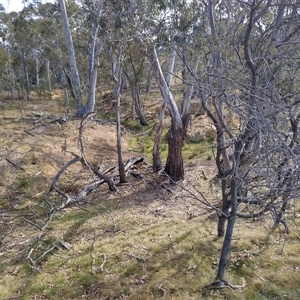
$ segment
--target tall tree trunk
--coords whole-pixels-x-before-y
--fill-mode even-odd
[[[183,98],[181,107],[182,113],[182,121],[185,134],[190,121],[190,112],[191,102],[192,96],[194,92],[194,85],[190,84],[189,85],[185,94]],[[200,59],[198,58],[195,64],[195,66],[193,72],[195,74],[196,74],[198,67]]]
[[[40,95],[40,76],[39,72],[40,66],[39,67],[40,62],[38,57],[37,55],[35,59],[36,69],[36,86],[38,90],[38,91]]]
[[[98,58],[102,49],[103,41],[103,39],[98,39],[97,34],[98,36],[99,26],[99,21],[98,19],[101,15],[102,8],[105,0],[101,0],[97,5],[97,10],[95,14],[95,18],[98,18],[93,22],[92,29],[92,33],[90,41],[89,58],[89,80],[88,97],[86,105],[86,113],[94,111],[96,91],[97,75]]]
[[[163,130],[163,126],[165,115],[166,102],[164,101],[163,100],[160,111],[159,116],[158,124],[157,124],[155,136],[154,141],[152,156],[153,160],[153,170],[155,173],[163,169],[163,167],[161,157],[161,142]]]
[[[25,100],[29,100],[29,80],[27,66],[26,68],[24,53],[22,53],[22,67],[21,72],[22,76],[21,85],[22,83],[23,99]]]
[[[156,172],[160,171],[163,167],[162,165],[161,154],[161,142],[163,130],[163,126],[165,115],[166,103],[164,99],[163,100],[160,110],[158,122],[156,129],[152,155],[153,161],[153,171]],[[175,63],[176,54],[176,50],[174,46],[172,49],[169,61],[167,77],[166,78],[166,83],[169,88],[172,79],[173,71]],[[152,64],[151,65],[151,74],[153,69]]]
[[[176,49],[174,46],[171,51],[171,53],[168,66],[167,74],[166,78],[166,82],[168,86],[169,87],[171,83],[174,67],[175,63],[176,53]]]
[[[153,72],[152,67],[152,63],[149,68],[147,79],[146,86],[145,90],[147,94],[148,93],[151,92],[151,87]]]
[[[66,8],[64,0],[58,0],[61,12],[61,16],[63,25],[63,29],[67,47],[71,74],[71,80],[73,92],[75,99],[77,107],[77,113],[78,117],[83,117],[86,113],[84,108],[81,102],[82,94],[80,80],[78,71],[77,66],[75,53],[73,41],[69,24],[68,19]]]
[[[213,109],[206,106],[205,109],[212,120],[216,128],[217,134],[217,151],[216,162],[218,169],[218,174],[221,178],[231,167],[228,155],[226,145],[225,131],[224,114],[224,99],[222,95],[224,88],[224,83],[221,75],[222,73],[222,62],[221,53],[218,47],[219,46],[215,46],[217,36],[215,23],[214,16],[214,4],[212,0],[208,0],[208,12],[210,24],[213,51],[212,52],[212,62],[213,68],[211,72],[215,74],[216,82],[216,87],[218,96],[213,98],[213,104],[212,102]],[[230,184],[229,179],[222,178],[222,210],[224,214],[220,214],[217,227],[218,229],[218,236],[220,237],[224,235],[225,231],[226,217],[225,217],[229,209],[229,203],[226,191],[226,186]]]
[[[235,169],[233,172],[231,183],[231,209],[228,218],[226,232],[223,243],[217,272],[216,279],[217,280],[223,281],[226,267],[228,254],[230,249],[232,239],[233,231],[235,223],[237,211],[237,203],[238,185],[237,183],[239,179],[238,168],[240,161],[240,156],[242,151],[243,145],[242,140],[235,141],[235,158],[234,156]]]
[[[140,121],[141,125],[148,125],[148,123],[143,113],[141,106],[140,94],[139,85],[137,82],[132,88],[132,94],[134,101],[135,107],[135,111]]]
[[[86,111],[89,112],[95,111],[94,110],[96,94],[97,73],[97,68],[98,64],[96,63],[100,54],[102,47],[102,39],[98,42],[96,46],[94,42],[93,42],[90,50],[89,69],[89,80],[88,99],[86,105]],[[96,39],[96,34],[94,34],[92,39]]]
[[[168,143],[169,147],[167,160],[165,168],[165,172],[169,175],[172,180],[176,181],[180,180],[184,178],[184,173],[182,153],[183,142],[184,132],[181,117],[177,106],[172,94],[169,89],[162,72],[155,48],[153,48],[150,53],[151,61],[153,65],[154,74],[156,78],[158,84],[164,100],[170,111],[171,115],[171,127],[168,134]]]
[[[120,65],[119,67],[118,74],[115,92],[116,98],[117,99],[116,106],[116,111],[117,131],[117,147],[118,157],[119,175],[119,179],[120,183],[125,183],[126,181],[125,167],[123,161],[122,154],[122,150],[121,129],[120,113],[121,109],[120,105],[121,95],[122,75],[122,70]]]
[[[51,83],[50,68],[50,63],[49,59],[46,59],[46,68],[47,76],[48,86],[50,99],[52,99],[52,87]]]
[[[10,65],[9,68],[10,76],[10,80],[11,90],[12,98],[15,99],[16,97],[16,90],[15,79],[15,75],[14,70],[12,65]]]
[[[169,89],[162,72],[155,48],[154,46],[150,52],[148,58],[153,67],[153,72],[164,100],[169,109],[171,116],[171,129],[169,130],[168,141],[169,145],[168,154],[167,160],[165,168],[165,172],[169,175],[172,180],[176,181],[180,180],[184,178],[184,173],[182,153],[183,141],[184,134],[181,117],[177,106],[172,94]],[[133,19],[135,19],[137,5],[135,0],[130,0],[130,13]],[[138,44],[144,46],[140,33],[137,30],[136,33],[135,38]]]

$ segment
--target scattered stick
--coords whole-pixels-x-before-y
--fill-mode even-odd
[[[104,272],[104,265],[106,262],[106,255],[103,253],[102,253],[99,255],[103,257],[103,261],[99,268],[101,272]]]
[[[161,187],[166,190],[170,193],[173,194],[173,191],[168,187],[164,184],[160,184]]]
[[[59,242],[65,249],[70,250],[72,247],[72,245],[67,242],[63,240],[63,239],[62,237],[59,241]]]
[[[95,240],[95,236],[94,239],[94,240],[92,244],[90,252],[90,256],[92,257],[91,268],[92,275],[93,274],[95,274],[95,262],[96,258],[94,254],[93,253]],[[106,255],[103,253],[102,253],[98,256],[103,257],[103,261],[99,267],[100,272],[104,272],[104,265],[106,262]]]
[[[123,254],[124,254],[130,257],[137,259],[139,261],[146,262],[147,260],[143,258],[142,258],[130,253],[123,252]]]
[[[54,245],[49,249],[44,252],[40,257],[36,259],[35,263],[37,263],[44,258],[47,254],[51,252],[55,249],[58,249],[58,247],[56,244]]]
[[[62,240],[55,244],[49,249],[44,252],[41,256],[36,259],[32,259],[33,252],[37,245],[44,235],[49,225],[56,213],[72,205],[80,206],[84,203],[91,203],[89,202],[83,201],[85,197],[96,189],[100,185],[105,182],[107,183],[111,191],[116,191],[116,188],[114,184],[114,180],[119,174],[105,175],[105,174],[114,170],[117,170],[117,167],[110,168],[104,173],[100,172],[97,167],[87,161],[84,152],[82,136],[83,134],[85,124],[89,118],[90,118],[96,113],[90,113],[83,118],[79,129],[78,146],[82,156],[80,156],[71,152],[75,157],[61,167],[59,171],[53,179],[49,190],[46,192],[44,201],[49,207],[49,211],[47,220],[45,220],[43,224],[39,225],[34,222],[23,217],[23,220],[29,224],[37,228],[39,231],[36,236],[31,239],[25,250],[30,249],[30,250],[26,258],[29,260],[33,268],[39,270],[37,266],[40,261],[49,253],[56,249],[58,249],[60,245],[69,250],[71,245]],[[77,194],[77,196],[70,195],[57,187],[57,182],[67,169],[78,162],[80,162],[88,167],[92,172],[98,176],[100,180],[98,180],[84,187],[82,191]],[[60,205],[54,206],[51,202],[47,200],[52,191],[54,191],[60,195],[65,199]],[[125,164],[125,171],[128,171],[133,165],[144,161],[143,156],[138,158],[130,158]],[[99,255],[103,257],[103,261],[99,268],[102,273],[106,262],[106,255],[102,253]],[[94,265],[96,257],[92,254],[93,248],[93,244],[92,246],[91,252],[92,262],[91,268],[94,273]],[[140,261],[144,262],[147,260],[128,253],[124,253]],[[110,216],[114,224],[114,233],[116,230],[116,226],[113,218],[109,211],[106,208],[106,211]],[[16,167],[19,167],[11,162],[7,161]],[[24,251],[21,256],[24,255]]]
[[[161,283],[158,288],[158,290],[162,292],[163,294],[163,296],[157,299],[164,299],[165,298],[167,293],[166,289],[163,288]]]
[[[33,137],[35,137],[35,135],[30,132],[26,130],[23,131]]]
[[[29,220],[24,217],[22,217],[23,220],[28,223],[36,227],[40,230],[41,230],[41,227],[35,223]]]
[[[14,167],[20,170],[25,171],[25,169],[17,165],[11,161],[7,158],[4,159]]]
[[[221,289],[226,288],[239,289],[244,288],[246,285],[245,281],[242,285],[233,285],[228,282],[224,280],[217,280],[205,287],[203,288],[206,289],[210,290],[215,289]]]
[[[40,273],[41,273],[40,269],[36,266],[36,262],[31,258],[31,255],[34,249],[32,247],[26,258],[27,259],[30,261],[31,265],[32,268],[36,270]]]

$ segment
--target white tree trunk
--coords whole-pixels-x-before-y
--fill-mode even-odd
[[[39,59],[37,55],[35,59],[36,69],[36,85],[38,89],[40,85],[39,70]]]
[[[96,19],[92,25],[92,32],[90,41],[89,58],[89,80],[88,97],[86,105],[86,112],[93,112],[94,110],[96,93],[97,73],[97,69],[98,63],[97,65],[98,58],[102,49],[103,41],[103,39],[98,39],[99,23],[98,19]],[[102,0],[97,3],[97,8],[95,14],[98,18],[100,17],[104,2],[104,0]]]
[[[78,71],[77,66],[75,52],[74,48],[73,41],[69,24],[68,19],[66,8],[64,0],[58,0],[61,11],[61,15],[63,26],[64,34],[66,42],[70,67],[71,75],[71,79],[72,87],[77,107],[77,116],[82,117],[86,113],[82,111],[82,107],[81,100],[82,96],[80,80]]]
[[[170,56],[168,68],[167,72],[166,81],[167,85],[170,86],[173,73],[175,63],[176,53],[176,48],[174,48],[176,47],[172,48],[171,54]]]
[[[46,67],[47,77],[49,92],[50,98],[52,98],[52,87],[51,83],[50,68],[50,63],[49,59],[46,59]]]
[[[161,141],[163,129],[163,125],[165,116],[166,103],[164,99],[163,101],[160,110],[158,123],[156,129],[152,155],[153,159],[153,172],[157,172],[162,169],[161,151],[160,149],[161,145]],[[173,71],[175,63],[176,52],[175,48],[173,48],[170,56],[166,81],[166,82],[169,87],[172,79]],[[152,70],[153,68],[151,63],[151,73],[153,73]]]
[[[14,70],[12,65],[10,65],[9,68],[10,74],[11,90],[12,95],[13,99],[16,98],[16,90],[15,79],[15,75]]]

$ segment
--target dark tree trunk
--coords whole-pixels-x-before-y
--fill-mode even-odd
[[[135,111],[140,121],[141,125],[148,125],[148,123],[142,111],[141,106],[140,93],[139,88],[139,84],[137,83],[134,84],[136,85],[132,87],[132,95],[134,99],[135,109]]]
[[[156,172],[160,171],[163,168],[161,158],[161,154],[160,147],[163,129],[163,125],[165,116],[166,102],[164,99],[163,102],[161,106],[159,117],[159,121],[157,125],[153,149],[153,171]],[[176,52],[175,48],[173,48],[170,56],[167,75],[166,80],[165,80],[168,87],[169,87],[172,79],[173,71],[175,63],[176,53]],[[151,70],[153,70],[152,63],[151,65]]]
[[[118,157],[119,177],[119,182],[121,183],[125,183],[126,181],[125,167],[123,162],[122,153],[121,129],[120,110],[121,110],[120,103],[121,98],[121,94],[122,76],[121,78],[122,70],[120,66],[119,67],[119,68],[117,76],[117,83],[115,91],[116,97],[117,98],[116,109],[117,130],[117,147]]]
[[[172,121],[172,124],[170,129],[168,133],[168,155],[165,168],[165,172],[169,175],[172,180],[176,182],[184,178],[184,169],[183,165],[182,152],[184,132],[182,125],[182,123],[180,127],[179,124]]]
[[[238,171],[238,167],[240,163],[240,157],[242,152],[243,144],[242,140],[235,141],[235,154],[234,161],[235,169],[232,176],[231,183],[231,210],[229,216],[228,214],[228,219],[225,237],[223,242],[218,269],[216,277],[216,280],[220,280],[223,281],[227,262],[228,255],[230,248],[232,239],[233,231],[235,223],[237,211],[237,206],[238,184],[237,184],[239,176]]]
[[[226,179],[222,179],[222,197],[223,195],[222,204],[222,210],[223,214],[219,214],[218,217],[218,226],[217,224],[218,237],[223,237],[225,233],[225,225],[227,218],[226,216],[228,213],[230,205],[230,202],[228,201],[227,192],[226,194],[227,179],[225,178]]]
[[[171,114],[172,122],[171,129],[169,130],[168,141],[169,147],[168,152],[167,163],[166,161],[165,171],[170,177],[173,181],[177,181],[184,178],[184,170],[183,165],[182,152],[184,132],[182,124],[182,120],[177,106],[172,94],[169,89],[166,82],[162,72],[155,48],[153,48],[150,54],[152,64],[154,73],[161,92],[165,102],[168,107]]]

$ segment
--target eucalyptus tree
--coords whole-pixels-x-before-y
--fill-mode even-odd
[[[180,44],[173,38],[179,38],[178,31],[180,26],[176,28],[174,21],[170,21],[170,17],[169,13],[171,11],[177,23],[178,23],[177,17],[180,12],[189,2],[179,1],[143,1],[143,8],[140,2],[133,1],[129,1],[130,5],[130,13],[134,21],[133,26],[135,29],[135,40],[138,44],[140,48],[146,52],[153,74],[163,97],[162,110],[160,114],[160,119],[164,118],[164,104],[170,112],[171,118],[171,127],[168,133],[168,155],[164,171],[170,176],[172,180],[177,181],[184,178],[184,169],[183,164],[182,151],[186,128],[186,123],[188,123],[190,113],[189,108],[191,93],[186,94],[185,100],[184,119],[182,116],[170,88],[169,84],[166,80],[171,72],[169,71],[166,78],[163,72],[156,49],[158,45],[163,48],[168,48],[171,43],[171,48],[176,49],[178,45],[182,46],[184,43]],[[153,165],[155,171],[161,169],[161,162],[159,152],[159,146],[161,130],[159,125],[157,132],[153,154]],[[145,2],[148,4],[147,8],[157,12],[155,18],[151,20],[146,20],[153,26],[141,27],[141,12],[145,6]],[[175,56],[171,55],[170,63],[172,60]],[[170,65],[174,67],[174,60]],[[148,17],[143,16],[143,21]],[[180,51],[176,50],[177,54]]]
[[[89,76],[88,87],[88,97],[86,105],[86,112],[90,112],[94,111],[95,101],[95,96],[97,80],[97,72],[98,66],[99,56],[103,47],[103,40],[104,40],[103,36],[99,38],[100,20],[103,6],[105,1],[103,0],[95,1],[91,1],[85,0],[84,4],[87,8],[88,13],[89,17],[89,23],[91,27],[91,33],[89,39],[89,63],[88,72]]]
[[[19,13],[13,12],[8,14],[4,14],[1,18],[3,29],[3,39],[5,42],[5,46],[11,55],[12,59],[9,69],[10,69],[11,82],[15,86],[21,85],[22,94],[24,98],[26,98],[30,89],[45,88],[44,82],[47,81],[45,71],[46,59],[52,60],[50,48],[51,49],[54,33],[51,23],[47,15],[43,12],[42,8],[46,10],[53,6],[51,3],[46,5],[31,5],[25,8]]]
[[[73,93],[73,96],[76,102],[77,110],[77,115],[82,118],[85,113],[85,109],[82,105],[82,93],[80,79],[77,64],[73,41],[72,35],[69,23],[66,7],[64,0],[58,0],[59,5],[60,9],[63,28],[65,38],[68,52],[68,56],[71,76],[71,89]]]
[[[4,5],[0,5],[0,21],[1,19],[0,26],[0,91],[10,90],[12,95],[15,96],[15,87],[14,83],[11,62],[12,64],[12,58],[9,47],[7,44],[7,39],[9,35],[9,25],[10,19],[8,15],[7,15],[3,6]]]

